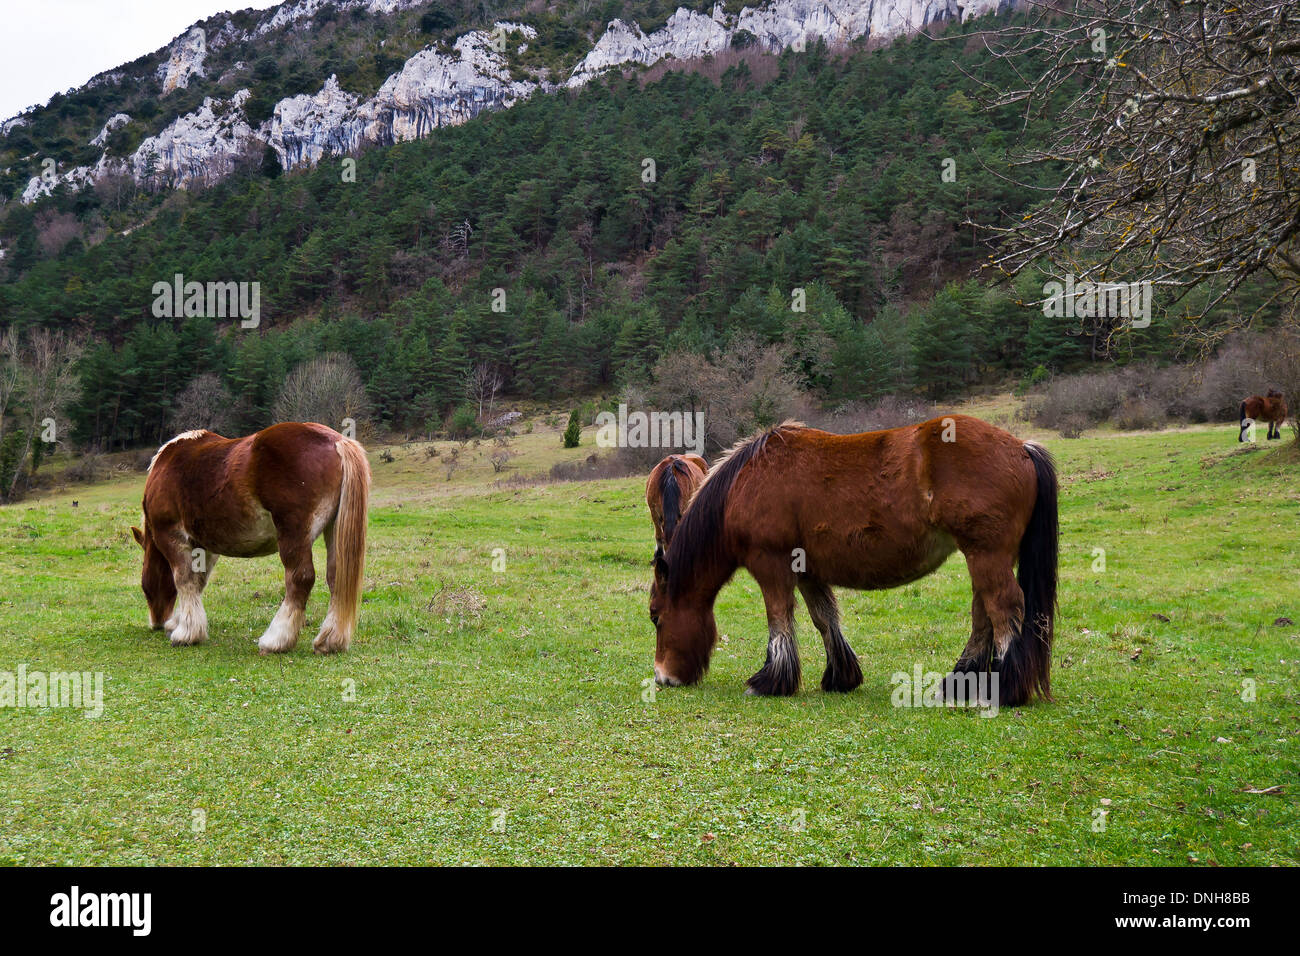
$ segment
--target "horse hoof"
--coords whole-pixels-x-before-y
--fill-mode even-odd
[[[350,635],[345,635],[335,628],[332,621],[327,620],[313,641],[313,650],[319,654],[341,653],[347,651],[350,645]]]
[[[792,677],[779,678],[763,669],[747,680],[746,693],[757,696],[792,696],[798,691],[799,681],[797,674]]]
[[[862,684],[863,679],[860,671],[856,676],[851,674],[847,675],[836,674],[832,675],[829,671],[823,674],[820,686],[824,692],[847,693],[851,692]]]

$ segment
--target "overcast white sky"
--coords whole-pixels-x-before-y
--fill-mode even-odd
[[[192,24],[222,10],[254,8],[263,9],[276,5],[280,0],[75,0],[0,0],[0,119],[7,118],[32,105],[43,104],[54,94],[83,84],[92,76],[164,46]]]

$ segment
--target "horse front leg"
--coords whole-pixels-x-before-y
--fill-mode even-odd
[[[285,597],[273,620],[258,642],[259,653],[264,654],[286,652],[295,646],[305,619],[305,610],[315,579],[310,536],[305,533],[298,533],[276,527],[279,534],[279,553],[285,569]]]
[[[794,574],[787,569],[770,574],[760,571],[754,575],[763,591],[769,627],[769,638],[766,661],[763,667],[747,681],[747,694],[786,696],[795,694],[800,687],[801,669],[794,627]]]
[[[173,646],[188,646],[202,643],[208,637],[208,624],[201,596],[217,557],[200,549],[192,549],[188,541],[175,540],[164,552],[171,566],[177,594],[173,614],[162,624]]]

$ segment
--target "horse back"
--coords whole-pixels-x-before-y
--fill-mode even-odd
[[[145,487],[145,520],[159,532],[179,528],[190,541],[219,555],[254,556],[275,552],[281,529],[317,535],[332,515],[338,501],[342,474],[341,460],[336,447],[342,436],[323,425],[285,422],[243,438],[228,439],[211,432],[175,440],[161,449],[153,464]]]
[[[744,565],[761,554],[788,554],[802,548],[810,574],[828,583],[859,588],[889,588],[920,578],[937,568],[956,547],[1014,548],[1024,531],[1037,494],[1033,466],[1021,440],[978,419],[956,415],[907,427],[842,436],[805,427],[774,431],[759,455],[738,475],[728,500],[725,522],[730,547]]]

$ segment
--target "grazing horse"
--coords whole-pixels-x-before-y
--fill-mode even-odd
[[[708,470],[707,462],[699,456],[693,455],[669,455],[658,463],[648,477],[646,487],[646,499],[655,531],[656,553],[666,548],[684,509],[696,489],[702,482]]]
[[[144,529],[131,528],[144,553],[142,583],[152,628],[166,628],[173,646],[201,643],[207,637],[207,618],[200,598],[218,556],[261,557],[277,551],[285,568],[285,598],[258,645],[262,654],[292,650],[304,622],[306,604],[315,579],[311,545],[323,532],[327,548],[328,611],[312,648],[322,653],[347,651],[355,628],[362,587],[370,471],[363,446],[320,424],[283,422],[241,439],[228,439],[207,430],[184,432],[161,447],[150,464],[143,500]]]
[[[1246,442],[1246,435],[1252,421],[1263,421],[1269,424],[1267,438],[1271,440],[1281,438],[1281,427],[1287,419],[1288,411],[1285,400],[1281,392],[1271,388],[1265,396],[1252,396],[1242,401],[1240,408],[1240,421],[1239,442]]]
[[[827,664],[820,686],[827,691],[851,691],[863,682],[858,660],[841,632],[833,585],[865,590],[894,588],[934,572],[955,549],[963,551],[973,584],[972,632],[954,673],[998,672],[999,704],[1018,707],[1037,695],[1050,700],[1050,660],[1056,601],[1058,544],[1057,477],[1048,451],[974,418],[955,415],[913,426],[842,436],[788,422],[740,443],[712,469],[679,524],[664,556],[657,556],[649,611],[657,631],[654,674],[661,685],[693,684],[706,672],[717,634],[713,610],[716,595],[740,565],[749,570],[763,591],[770,629],[766,663],[748,682],[749,693],[789,695],[800,687],[800,665],[794,633],[794,589],[798,588],[826,647]]]

